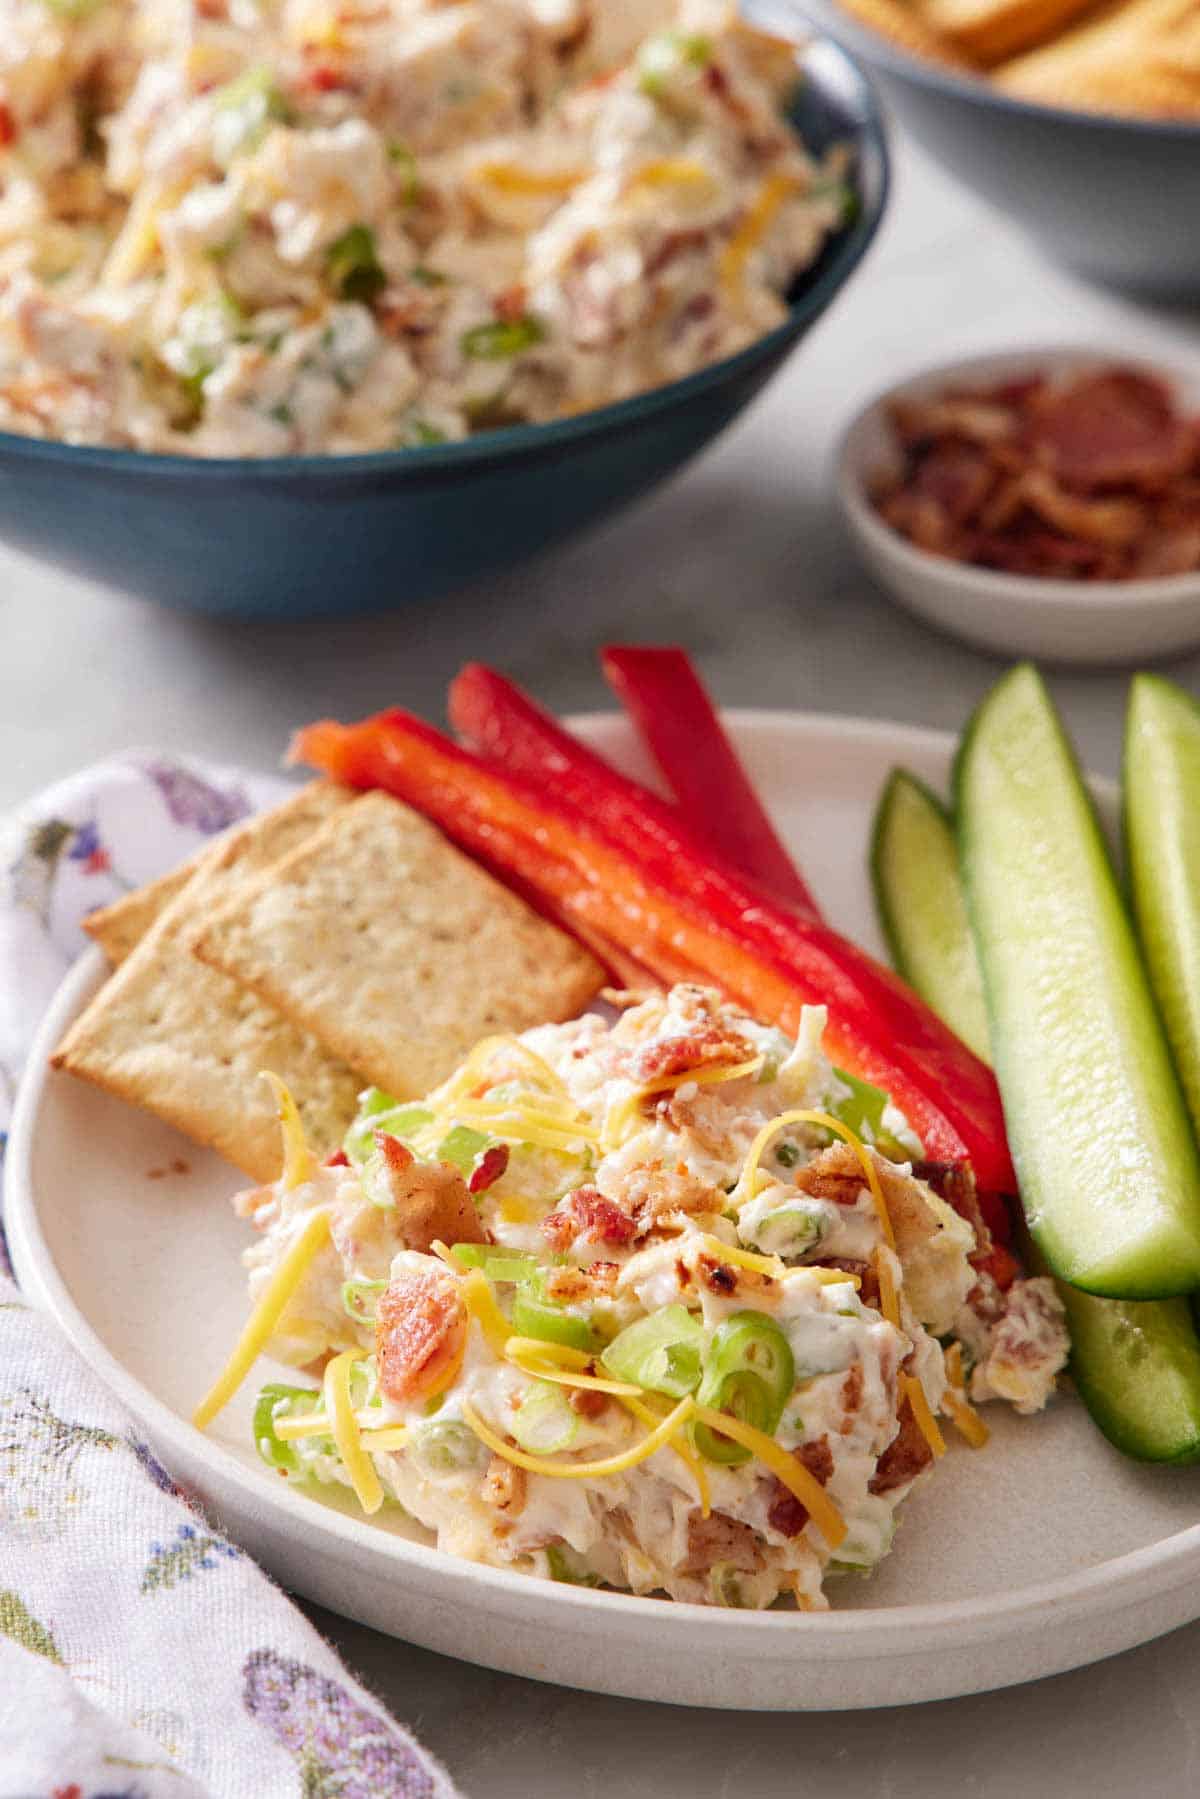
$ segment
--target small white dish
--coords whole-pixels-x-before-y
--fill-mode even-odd
[[[1032,1420],[989,1406],[992,1442],[979,1454],[956,1442],[932,1480],[904,1504],[896,1548],[870,1580],[844,1578],[829,1614],[723,1611],[560,1585],[450,1557],[392,1507],[372,1518],[291,1487],[264,1468],[251,1443],[254,1394],[265,1379],[294,1377],[265,1360],[205,1435],[188,1418],[246,1317],[245,1276],[238,1260],[250,1234],[227,1202],[245,1178],[149,1116],[46,1066],[49,1051],[104,978],[95,950],[72,970],[45,1022],[21,1087],[6,1160],[6,1218],[20,1281],[128,1409],[170,1470],[210,1506],[223,1527],[289,1588],[385,1632],[471,1662],[566,1686],[701,1707],[804,1711],[874,1707],[958,1696],[1062,1672],[1134,1646],[1200,1616],[1200,1470],[1140,1467],[1110,1450],[1070,1391]],[[897,762],[944,789],[956,743],[949,735],[872,722],[756,712],[729,716],[748,769],[831,918],[879,954],[867,866],[870,822],[884,779]],[[580,721],[581,734],[632,773],[647,774],[627,724],[611,716]],[[1116,823],[1116,789],[1094,784],[1106,825]]]
[[[905,608],[958,637],[988,650],[1062,663],[1101,665],[1160,658],[1200,643],[1200,572],[1141,581],[1093,582],[1019,576],[948,560],[918,549],[883,522],[869,499],[869,484],[897,465],[898,448],[888,420],[888,406],[899,398],[926,398],[950,385],[998,383],[1044,371],[1055,374],[1118,363],[1165,375],[1186,407],[1200,410],[1200,366],[1192,368],[1111,349],[1061,346],[971,357],[924,369],[892,386],[859,412],[843,434],[836,456],[836,489],[839,506],[860,556],[883,588]]]

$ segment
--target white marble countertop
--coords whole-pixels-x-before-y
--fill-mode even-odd
[[[1150,311],[1085,290],[1036,259],[1009,229],[912,154],[901,154],[892,211],[867,265],[751,414],[664,492],[591,538],[534,568],[447,602],[382,618],[289,627],[215,624],[104,594],[1,551],[0,806],[86,761],[131,744],[153,744],[270,766],[294,724],[318,713],[357,715],[394,702],[436,714],[446,681],[467,655],[500,662],[559,711],[607,704],[592,652],[602,640],[652,638],[687,642],[724,703],[840,711],[955,728],[998,671],[994,660],[941,638],[888,605],[854,564],[828,502],[828,456],[836,431],[860,399],[913,366],[970,351],[1076,340],[1196,356],[1198,316]],[[356,1670],[441,1755],[472,1799],[611,1799],[772,1799],[803,1793],[827,1799],[1037,1799],[1190,1793],[1200,1781],[1200,1625],[1118,1659],[1038,1686],[905,1711],[784,1717],[687,1712],[557,1690],[455,1664],[314,1611]],[[1112,773],[1118,756],[1123,676],[1061,672],[1053,684],[1090,765]],[[1200,655],[1175,664],[1175,677],[1200,690]]]

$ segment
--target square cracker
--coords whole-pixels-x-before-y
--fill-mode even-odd
[[[177,867],[106,906],[96,909],[82,921],[84,930],[96,941],[114,967],[124,961],[159,917],[203,865],[209,864],[211,876],[255,874],[286,855],[354,794],[330,782],[312,781],[275,807],[231,827]],[[219,847],[223,852],[219,862],[213,854]]]
[[[391,796],[375,790],[341,811],[286,860],[217,914],[196,941],[196,954],[262,996],[386,1090],[405,1097],[425,1093],[447,1076],[482,1036],[573,1016],[594,996],[605,978],[593,956],[453,847],[430,822]]]
[[[129,956],[166,907],[186,886],[211,846],[206,846],[188,860],[154,880],[87,915],[82,921],[83,929],[100,947],[111,965],[117,966]]]
[[[271,813],[234,828],[204,853],[190,879],[67,1033],[51,1060],[56,1065],[160,1116],[202,1144],[216,1149],[257,1181],[273,1180],[280,1164],[279,1133],[273,1101],[259,1072],[271,1068],[292,1088],[312,1147],[323,1153],[338,1145],[355,1113],[362,1079],[311,1037],[231,979],[195,960],[189,945],[219,902],[271,864],[270,849],[304,840],[319,817],[327,818],[352,797],[334,786],[314,783]]]

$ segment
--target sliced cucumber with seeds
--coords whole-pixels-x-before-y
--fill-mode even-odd
[[[1072,1344],[1071,1374],[1098,1428],[1119,1450],[1140,1460],[1181,1463],[1200,1459],[1200,1349],[1186,1299],[1140,1302],[1098,1299],[1058,1282],[1056,1287],[1065,1306]],[[953,954],[944,970],[934,968],[948,917],[967,918],[951,817],[932,794],[919,839],[928,857],[922,865],[908,855],[876,860],[877,891],[881,908],[904,917],[913,955],[907,975],[918,993],[953,1026],[969,1011],[982,987],[973,940],[955,941]]]
[[[1159,676],[1139,675],[1133,681],[1127,720],[1124,766],[1124,824],[1130,885],[1144,955],[1194,1123],[1200,1130],[1200,707],[1187,693]]]
[[[1200,1163],[1182,1095],[1104,840],[1067,738],[1039,674],[1022,665],[1003,678],[981,706],[964,739],[956,770],[957,810],[964,883],[984,977],[993,1054],[1029,1229],[1053,1271],[1074,1285],[1102,1296],[1147,1300],[1187,1293],[1200,1286]]]
[[[876,813],[872,839],[871,870],[878,917],[895,969],[983,1060],[990,1056],[990,1044],[983,986],[959,876],[957,846],[948,810],[924,783],[902,768],[890,775]]]

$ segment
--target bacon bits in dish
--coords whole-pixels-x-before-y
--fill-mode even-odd
[[[783,117],[796,74],[794,49],[748,29],[724,0],[645,0],[615,8],[582,0],[389,0],[382,6],[295,0],[268,10],[249,0],[204,0],[183,8],[124,0],[2,0],[0,44],[0,427],[62,440],[213,457],[355,452],[436,444],[504,423],[560,419],[678,379],[743,347],[784,320],[787,291],[844,218],[848,195],[838,152],[814,162]]]
[[[639,999],[618,995],[615,1023],[597,1015],[484,1041],[445,1084],[414,1104],[371,1089],[333,1165],[314,1163],[284,1097],[285,1164],[281,1177],[234,1202],[262,1235],[246,1254],[254,1311],[248,1341],[295,1366],[325,1365],[322,1389],[273,1383],[262,1390],[254,1429],[261,1454],[290,1479],[350,1486],[366,1510],[397,1502],[453,1553],[532,1574],[715,1605],[760,1608],[789,1593],[806,1609],[824,1608],[827,1575],[871,1569],[890,1548],[899,1505],[945,1450],[938,1413],[981,1442],[987,1430],[971,1403],[1002,1396],[1023,1413],[1042,1408],[1068,1352],[1061,1306],[1048,1279],[1020,1279],[1013,1258],[993,1248],[968,1175],[929,1162],[897,1109],[838,1074],[821,1051],[825,1012],[808,1008],[794,1041],[694,985]],[[198,1418],[208,1418],[243,1373],[246,1337]]]
[[[1109,367],[977,387],[952,387],[933,397],[895,399],[888,414],[900,455],[898,469],[876,481],[872,497],[882,519],[920,549],[942,557],[1020,575],[1086,581],[1132,580],[1177,575],[1200,569],[1200,427],[1179,409],[1166,382],[1142,369]]]

